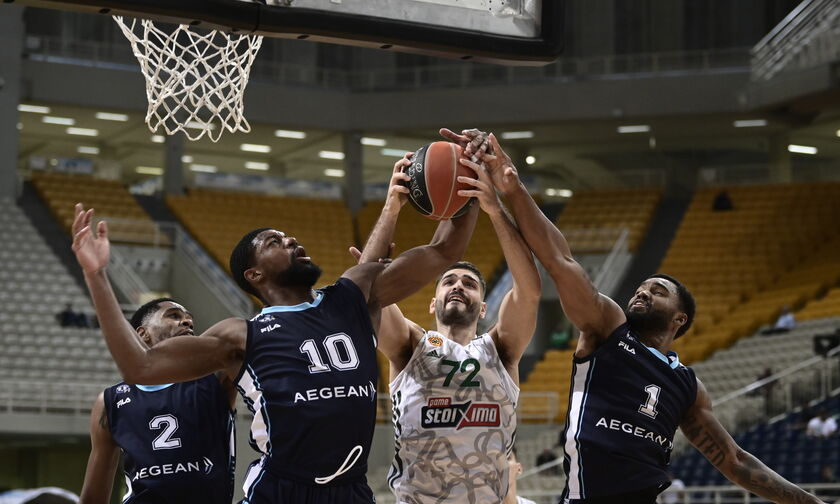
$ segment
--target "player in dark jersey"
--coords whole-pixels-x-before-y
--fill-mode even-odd
[[[80,500],[84,504],[107,504],[110,500],[115,473],[122,452],[127,491],[122,500],[127,504],[191,503],[230,504],[233,496],[234,446],[234,410],[236,391],[231,381],[224,377],[211,374],[200,379],[174,384],[150,386],[123,382],[110,387],[99,395],[92,408],[90,425],[91,449]],[[173,337],[193,337],[193,317],[184,307],[169,298],[158,298],[143,305],[133,315],[130,322],[137,335],[136,340],[150,347]]]
[[[690,369],[680,364],[677,355],[669,350],[671,343],[688,329],[694,316],[694,301],[687,289],[675,279],[666,275],[654,275],[641,284],[625,309],[597,291],[582,268],[574,259],[563,235],[541,212],[519,179],[516,168],[491,134],[489,153],[483,158],[495,187],[504,194],[525,239],[556,284],[564,312],[581,332],[575,354],[564,448],[567,482],[563,500],[567,503],[654,503],[656,497],[669,483],[667,468],[675,430],[679,426],[691,443],[732,482],[768,500],[781,503],[820,503],[819,499],[790,483],[738,446],[714,416],[709,395],[701,382]]]
[[[376,262],[350,267],[336,283],[318,291],[312,289],[321,272],[294,238],[274,229],[257,229],[244,236],[231,255],[231,269],[234,279],[245,290],[261,298],[267,307],[254,320],[229,319],[219,322],[197,338],[173,338],[148,349],[135,343],[105,274],[109,252],[106,223],[101,222],[95,231],[91,228],[92,212],[76,205],[73,247],[84,272],[109,349],[128,382],[163,383],[189,380],[219,370],[235,381],[249,408],[254,412],[251,434],[252,444],[263,456],[250,467],[244,484],[246,503],[332,504],[374,502],[365,478],[367,459],[374,428],[377,372],[375,357],[376,336],[371,318],[378,319],[380,308],[404,299],[435,278],[447,266],[460,259],[471,236],[477,216],[477,205],[461,218],[441,222],[430,244],[407,250],[386,267]]]

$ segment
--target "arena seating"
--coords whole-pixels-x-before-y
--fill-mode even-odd
[[[834,316],[840,316],[840,287],[834,287],[827,292],[824,297],[810,301],[800,310],[795,313],[796,321],[804,321]]]
[[[109,238],[115,242],[147,244],[152,243],[169,244],[168,237],[157,232],[155,224],[124,186],[119,181],[100,179],[87,175],[77,174],[36,172],[32,179],[33,185],[54,216],[69,233],[73,221],[75,203],[82,202],[86,208],[94,207],[95,218],[108,220]]]
[[[245,233],[259,227],[272,227],[294,236],[323,271],[319,286],[334,282],[354,262],[347,250],[354,242],[351,217],[342,201],[292,197],[285,197],[227,191],[194,189],[184,196],[167,196],[167,205],[184,226],[225,270],[229,270],[229,257],[232,249]]]
[[[576,254],[608,252],[618,238],[622,228],[629,229],[628,246],[629,252],[635,252],[647,232],[651,220],[662,195],[658,189],[632,190],[620,190],[579,191],[570,199],[557,219],[556,224],[564,233],[572,249]]]
[[[840,261],[835,260],[832,252],[838,233],[836,226],[826,226],[825,222],[835,222],[840,216],[840,183],[732,187],[726,189],[734,205],[731,211],[713,211],[713,201],[721,188],[699,190],[695,196],[659,270],[680,278],[697,298],[697,318],[691,331],[674,345],[685,363],[701,361],[720,348],[725,348],[763,324],[772,322],[785,304],[797,309],[807,301],[816,297],[840,279]]]
[[[773,335],[765,335],[758,331],[750,337],[741,339],[733,346],[715,353],[710,359],[691,365],[697,375],[703,382],[713,399],[719,398],[729,393],[744,387],[757,380],[758,376],[767,368],[774,372],[779,372],[813,356],[813,336],[831,332],[840,327],[840,317],[835,317],[802,322],[789,332]],[[745,426],[752,425],[765,416],[764,398],[762,394],[757,393],[752,395],[740,396],[737,400],[725,403],[716,408],[716,415],[728,429],[736,431]],[[783,400],[784,390],[780,387],[773,386],[773,395],[780,404]]]
[[[0,343],[4,351],[0,355],[0,377],[3,381],[69,383],[97,383],[104,386],[117,380],[116,369],[98,330],[72,327],[60,327],[55,317],[69,302],[74,310],[92,314],[93,310],[85,294],[19,208],[9,199],[0,200],[0,270],[4,279],[0,286]],[[84,399],[86,404],[93,402],[92,396]]]
[[[821,440],[806,437],[802,426],[803,418],[801,412],[787,414],[781,421],[759,425],[735,437],[737,443],[787,479],[800,483],[820,481],[819,474],[821,466],[827,464],[837,468],[840,464],[840,437],[836,436]],[[672,472],[688,485],[717,485],[727,483],[724,477],[696,450],[692,451],[672,461]],[[840,397],[833,397],[812,408],[813,412],[825,407],[830,412],[840,411]]]

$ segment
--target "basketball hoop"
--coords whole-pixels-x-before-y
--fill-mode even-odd
[[[250,132],[250,126],[244,115],[244,92],[248,82],[250,69],[262,43],[262,36],[247,34],[229,34],[216,30],[200,34],[196,28],[188,25],[177,25],[173,30],[172,25],[156,26],[153,21],[146,19],[125,19],[120,16],[113,16],[131,45],[145,78],[148,102],[146,122],[151,131],[155,132],[162,126],[169,136],[181,130],[191,140],[197,140],[206,135],[214,142],[218,141],[224,131],[235,132]]]

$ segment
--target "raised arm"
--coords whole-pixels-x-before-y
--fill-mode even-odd
[[[413,154],[407,152],[405,157],[395,163],[387,197],[381,213],[362,251],[351,247],[350,252],[359,264],[377,262],[390,264],[390,257],[393,250],[393,238],[399,211],[406,202],[408,189],[400,183],[410,178],[401,171],[411,163],[408,158]],[[378,336],[378,348],[391,363],[390,370],[392,380],[403,369],[410,358],[414,346],[422,335],[422,330],[412,322],[406,319],[395,303],[381,308],[375,307],[371,314]]]
[[[694,405],[690,408],[680,426],[689,441],[729,480],[745,489],[770,501],[783,504],[821,504],[821,500],[788,481],[765,465],[755,457],[738,446],[714,415],[710,396],[698,378],[697,397]]]
[[[435,234],[429,244],[412,248],[402,253],[374,279],[370,293],[370,303],[382,307],[398,302],[416,292],[433,280],[448,266],[460,260],[464,253],[474,230],[479,209],[477,205],[473,205],[465,215],[454,219],[440,221]]]
[[[400,211],[407,201],[408,187],[401,183],[411,180],[409,176],[402,171],[411,164],[410,157],[413,153],[407,152],[403,157],[395,163],[385,203],[362,251],[361,257],[357,258],[359,263],[375,262],[390,255],[390,246],[392,242],[398,216]]]
[[[504,210],[485,167],[464,158],[461,163],[473,171],[478,179],[459,177],[459,181],[473,186],[473,190],[461,190],[458,195],[478,198],[480,208],[488,214],[500,243],[507,264],[513,279],[513,285],[502,301],[497,322],[490,332],[497,346],[503,363],[518,383],[518,363],[525,349],[530,342],[536,327],[538,305],[541,292],[541,281],[531,252],[521,235]]]
[[[99,223],[95,233],[91,227],[93,209],[85,211],[78,203],[73,228],[74,235],[73,250],[84,274],[106,343],[124,379],[129,383],[150,385],[191,380],[205,376],[215,371],[225,371],[231,379],[236,376],[244,354],[246,331],[245,320],[231,319],[220,322],[198,337],[175,337],[161,342],[150,348],[145,345],[125,318],[106,274],[110,248],[107,236],[107,224],[103,221]]]
[[[623,310],[610,298],[599,293],[580,264],[575,261],[565,237],[549,219],[543,214],[519,179],[518,173],[510,159],[501,148],[495,136],[490,134],[491,154],[485,154],[484,159],[494,184],[506,198],[521,233],[530,248],[546,269],[556,285],[564,311],[571,321],[581,332],[581,342],[585,347],[585,353],[589,353],[601,341],[626,320]]]
[[[109,429],[107,416],[104,404],[104,394],[100,393],[93,406],[90,419],[90,429],[91,449],[79,502],[81,504],[108,504],[110,501],[115,473],[119,464],[119,448],[114,442]]]

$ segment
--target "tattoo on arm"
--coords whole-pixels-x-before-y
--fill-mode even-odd
[[[749,491],[774,502],[789,504],[821,503],[820,500],[788,481],[765,465],[752,455],[740,449],[732,442],[728,442],[728,436],[723,429],[710,429],[704,423],[700,415],[690,415],[683,422],[681,428],[686,437],[704,456],[730,480]]]
[[[782,503],[802,504],[820,502],[818,499],[788,481],[770,469],[751,454],[745,452],[741,464],[735,467],[733,476],[738,484],[758,495]]]
[[[715,438],[712,433],[705,429],[700,420],[696,415],[690,415],[684,422],[682,428],[683,432],[687,438],[715,467],[719,467],[726,457],[725,450],[725,445]]]

